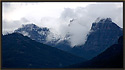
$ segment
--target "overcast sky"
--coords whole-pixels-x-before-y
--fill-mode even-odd
[[[22,24],[26,24],[33,23],[41,27],[46,27],[54,29],[54,33],[57,33],[63,37],[67,34],[67,31],[73,34],[72,39],[70,40],[72,46],[85,43],[86,37],[86,33],[87,35],[89,31],[93,22],[99,17],[104,18],[108,18],[109,16],[112,20],[114,22],[122,28],[123,28],[123,3],[121,2],[2,2],[2,33],[4,34],[7,32],[12,32],[16,29],[20,27],[21,27]],[[75,21],[73,25],[69,27],[67,25],[71,23],[69,21],[72,19],[76,20]]]

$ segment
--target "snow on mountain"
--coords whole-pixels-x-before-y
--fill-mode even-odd
[[[13,31],[15,32],[23,34],[25,36],[27,36],[34,40],[38,41],[39,42],[45,42],[46,40],[46,38],[49,33],[49,29],[47,28],[41,28],[37,26],[34,24],[29,24],[25,25],[22,25],[22,27],[17,29],[18,30]]]
[[[17,29],[18,30],[13,31],[15,32],[23,34],[25,36],[27,36],[33,40],[37,41],[38,42],[51,45],[52,44],[56,44],[60,39],[61,41],[61,36],[52,32],[53,29],[50,30],[49,28],[43,27],[42,28],[37,26],[34,24],[25,24],[27,25],[22,25],[22,27]]]
[[[30,37],[29,33],[25,31],[19,32],[22,34],[25,36],[26,36]]]

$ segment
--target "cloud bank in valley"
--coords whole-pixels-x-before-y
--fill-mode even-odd
[[[92,24],[98,17],[108,18],[106,17],[109,17],[113,19],[111,20],[121,27],[123,27],[123,3],[119,2],[108,2],[100,3],[102,2],[92,3],[88,4],[83,2],[83,4],[87,4],[83,6],[79,6],[71,7],[67,5],[68,6],[64,6],[64,3],[60,3],[56,5],[53,4],[56,8],[51,9],[46,7],[46,2],[44,6],[43,3],[35,3],[31,4],[27,3],[18,4],[4,3],[2,5],[3,9],[2,10],[3,24],[2,29],[3,33],[15,31],[14,30],[19,27],[23,24],[27,24],[32,22],[37,25],[41,27],[47,27],[53,30],[50,30],[55,34],[60,35],[63,40],[67,34],[67,33],[71,35],[69,40],[71,43],[71,45],[72,47],[76,45],[81,45],[85,43],[87,37],[85,36],[88,34]],[[11,10],[13,12],[8,12]],[[72,22],[69,21],[73,20],[72,21]],[[50,38],[49,40],[51,40]],[[46,9],[48,10],[45,10]],[[17,17],[19,18],[16,18]],[[10,18],[12,19],[9,19]]]

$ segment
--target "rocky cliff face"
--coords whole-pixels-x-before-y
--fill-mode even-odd
[[[98,55],[96,54],[98,54],[102,52],[110,46],[115,43],[116,43],[118,38],[122,35],[123,35],[122,29],[117,25],[113,22],[112,22],[111,18],[104,18],[106,19],[101,19],[97,22],[94,22],[92,25],[90,35],[89,33],[86,43],[81,47],[90,54],[87,55],[91,57]]]

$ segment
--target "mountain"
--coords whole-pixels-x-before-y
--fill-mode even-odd
[[[38,42],[46,44],[50,46],[54,46],[55,47],[58,42],[60,39],[61,38],[56,39],[56,38],[58,35],[51,32],[49,28],[44,27],[40,27],[34,24],[28,24],[24,25],[21,25],[23,26],[14,31],[14,33],[19,33],[25,36],[27,36],[33,40],[37,41]],[[50,38],[51,38],[51,40],[47,40]],[[56,37],[55,38],[55,36],[56,36]],[[57,46],[57,48],[58,48],[58,47]]]
[[[27,36],[33,40],[34,40],[41,43],[47,44],[47,45],[55,47],[64,51],[66,51],[70,49],[71,49],[70,44],[68,41],[69,40],[64,40],[60,41],[59,42],[60,38],[59,39],[55,39],[54,34],[52,32],[51,33],[49,29],[45,27],[41,28],[37,26],[34,24],[26,24],[28,25],[23,25],[22,27],[17,29],[17,30],[14,31],[14,33],[20,33],[24,35],[25,36]],[[48,42],[47,37],[52,37],[53,39],[49,41]]]
[[[71,47],[70,43],[68,39],[64,39],[60,41],[60,37],[59,39],[55,39],[55,37],[51,36],[48,35],[51,35],[51,33],[50,29],[49,29],[45,27],[41,28],[33,24],[28,24],[23,26],[23,27],[16,30],[15,31],[15,32],[23,34],[25,36],[27,36],[33,40],[37,41],[38,42],[42,43],[55,47],[59,49],[70,53],[87,59],[91,59],[99,54],[104,51],[113,44],[116,43],[117,39],[122,35],[123,35],[123,31],[122,28],[121,28],[112,21],[111,18],[97,18],[97,20],[93,23],[92,24],[90,31],[91,32],[87,35],[87,39],[84,45],[78,46],[76,46],[72,48]],[[73,25],[72,24],[71,22],[74,22],[78,19],[74,19],[70,20],[70,22],[71,24],[68,25],[69,27]],[[52,37],[53,39],[51,41],[47,41],[47,39],[48,37]],[[68,34],[67,35],[70,39],[70,34]]]
[[[63,40],[58,43],[53,46],[57,48],[59,49],[67,52],[71,49],[69,41],[65,40]]]
[[[88,33],[88,37],[84,45],[78,46],[79,47],[74,47],[74,48],[70,50],[70,52],[76,55],[81,56],[87,59],[90,59],[96,56],[107,49],[107,48],[111,46],[111,45],[116,43],[118,38],[123,35],[123,33],[122,28],[121,28],[113,22],[112,22],[111,18],[102,18],[104,19],[100,18],[96,18],[98,19],[93,23],[92,22],[92,26],[89,35]]]
[[[26,25],[21,26],[23,27],[16,29],[18,30],[13,31],[16,33],[20,33],[24,35],[25,36],[27,36],[33,40],[34,40],[41,43],[46,43],[46,39],[49,33],[50,33],[49,29],[45,27],[41,28],[37,26],[34,24],[28,24]]]
[[[72,65],[70,64],[75,64],[80,62],[85,61],[85,59],[80,57],[78,57],[69,53],[65,52],[54,47],[49,46],[35,41],[36,40],[31,40],[30,38],[19,33],[13,33],[11,34],[10,34],[2,36],[2,68],[63,68],[65,66]]]
[[[118,44],[115,44],[106,49],[106,50],[97,56],[92,59],[88,61],[77,64],[72,65],[67,67],[68,68],[123,68],[123,36],[121,36],[118,40]]]

